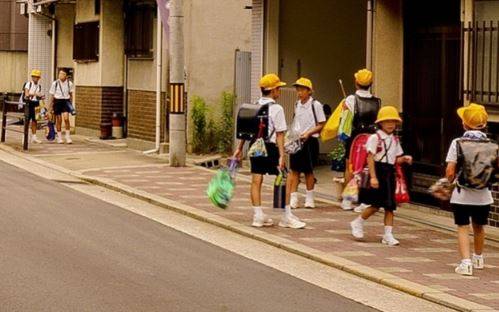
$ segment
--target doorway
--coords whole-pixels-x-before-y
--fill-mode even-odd
[[[456,114],[456,110],[461,104],[459,98],[459,78],[461,37],[460,36],[460,1],[449,0],[432,1],[428,0],[404,1],[404,139],[406,151],[414,156],[413,174],[412,179],[413,201],[434,206],[441,206],[427,192],[428,187],[444,173],[446,153],[452,139],[461,133],[461,125]]]

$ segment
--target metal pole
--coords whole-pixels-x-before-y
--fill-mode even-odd
[[[183,167],[186,163],[186,117],[185,113],[186,109],[184,95],[185,97],[184,55],[184,43],[183,24],[184,20],[183,11],[183,0],[171,0],[170,5],[170,63],[170,112],[169,151],[169,156],[170,166],[175,167]]]
[[[161,103],[162,81],[161,82],[162,74],[162,34],[163,36],[162,27],[162,21],[161,21],[159,8],[158,7],[157,22],[157,48],[156,46],[157,54],[157,59],[156,88],[156,120],[155,147],[159,153],[160,145],[160,141],[161,131],[160,133],[161,125]]]

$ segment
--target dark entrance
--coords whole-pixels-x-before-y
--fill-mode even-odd
[[[460,106],[459,99],[459,78],[460,56],[460,1],[452,0],[441,0],[437,1],[423,0],[416,1],[404,1],[404,36],[405,40],[404,71],[404,135],[405,149],[414,156],[415,161],[412,180],[413,200],[424,204],[439,205],[437,201],[433,200],[427,193],[427,189],[443,172],[446,153],[452,138],[456,137],[461,131],[460,123],[456,114],[456,109]]]

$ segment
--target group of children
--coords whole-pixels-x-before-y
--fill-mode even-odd
[[[69,115],[74,109],[72,104],[74,96],[74,84],[68,79],[66,70],[60,70],[58,74],[58,79],[53,82],[49,91],[50,97],[50,102],[47,108],[48,112],[47,118],[52,119],[52,115],[55,119],[56,131],[57,131],[56,140],[58,144],[63,144],[62,129],[63,120],[65,124],[65,143],[72,144],[70,132],[70,122]],[[43,142],[37,137],[37,130],[38,126],[37,121],[36,110],[41,104],[45,97],[41,83],[42,72],[36,69],[31,71],[31,79],[23,85],[23,93],[20,100],[28,106],[28,122],[31,122],[31,143],[39,144]]]
[[[381,101],[369,92],[373,79],[373,73],[365,68],[355,73],[356,94],[346,97],[342,109],[353,113],[353,127],[351,139],[346,142],[346,148],[349,152],[352,139],[361,134],[370,134],[364,148],[367,150],[368,185],[360,188],[357,211],[361,214],[350,223],[352,234],[355,239],[362,239],[364,235],[363,225],[366,220],[383,207],[384,213],[384,234],[381,242],[392,247],[400,244],[393,234],[394,212],[397,208],[395,197],[395,165],[412,164],[412,157],[404,154],[400,141],[394,133],[402,121],[397,109],[393,106],[381,106]],[[311,81],[306,78],[299,78],[293,85],[296,89],[298,99],[296,103],[292,130],[300,132],[301,148],[290,155],[290,169],[286,189],[286,203],[283,216],[277,225],[297,229],[305,228],[306,224],[293,214],[292,209],[298,207],[298,187],[300,175],[305,174],[306,193],[305,208],[315,208],[314,191],[315,179],[313,171],[319,156],[319,135],[326,122],[326,118],[322,104],[312,97],[314,88]],[[283,107],[276,102],[280,95],[280,88],[286,85],[276,74],[267,74],[260,79],[260,85],[262,96],[258,101],[257,105],[269,105],[268,139],[265,143],[267,156],[250,158],[252,178],[251,189],[251,201],[254,213],[252,226],[257,227],[271,226],[275,223],[264,212],[261,203],[261,188],[264,174],[276,175],[286,169],[285,136],[288,130]],[[450,200],[458,228],[459,248],[463,260],[456,269],[456,274],[473,275],[473,269],[484,269],[483,255],[484,231],[492,201],[490,188],[474,189],[462,184],[454,190]],[[482,105],[472,104],[458,110],[465,132],[462,138],[453,141],[448,151],[446,177],[452,185],[461,171],[462,153],[459,142],[463,139],[480,141],[487,140],[486,134],[482,131],[487,125],[487,112]],[[474,255],[470,256],[468,232],[471,218],[474,234]],[[245,141],[241,139],[233,156],[236,160],[241,158]],[[341,207],[346,210],[353,210],[352,203],[344,200]],[[346,182],[354,178],[349,169],[347,158]],[[497,168],[497,151],[494,159],[488,160]]]

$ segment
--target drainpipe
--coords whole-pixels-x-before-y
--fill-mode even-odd
[[[52,20],[52,28],[51,49],[51,70],[50,75],[52,80],[54,80],[57,67],[56,59],[57,51],[56,52],[57,46],[57,23],[55,18],[53,19]]]
[[[161,95],[162,87],[161,89],[162,67],[162,21],[161,21],[159,8],[158,6],[157,19],[157,29],[156,60],[157,64],[156,73],[156,105],[155,140],[155,149],[149,151],[145,151],[144,154],[158,153],[160,149],[161,121]]]
[[[373,53],[374,31],[374,14],[375,0],[368,0],[367,3],[367,25],[366,48],[366,68],[373,70]]]

